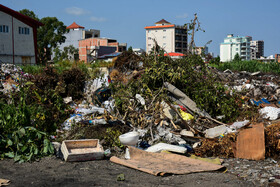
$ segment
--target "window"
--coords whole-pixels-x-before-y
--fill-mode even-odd
[[[148,44],[148,46],[151,46],[151,44]]]
[[[238,48],[236,48],[236,51],[238,51]]]
[[[7,33],[9,32],[9,26],[5,25],[0,25],[0,32]]]
[[[148,40],[151,40],[151,37],[148,37]]]
[[[163,46],[166,46],[166,43],[163,43]]]
[[[165,28],[163,31],[164,32],[166,32]]]
[[[150,30],[148,30],[148,33],[150,33]]]
[[[26,27],[19,27],[19,34],[23,34],[28,35],[30,34],[30,29]]]
[[[163,36],[164,40],[166,37],[167,36]]]

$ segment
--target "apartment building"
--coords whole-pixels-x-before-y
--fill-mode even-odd
[[[263,55],[264,57],[264,41],[260,40],[255,40],[257,41],[252,41],[250,42],[251,54],[251,60],[253,60],[261,58]]]
[[[187,33],[187,29],[183,26],[176,25],[169,22],[163,19],[155,23],[155,26],[147,26],[145,27],[146,31],[146,53],[150,53],[155,44],[154,39],[158,44],[161,48],[162,48],[168,53],[174,52],[185,53],[187,52],[188,44]]]
[[[37,28],[43,25],[42,23],[11,9],[0,4],[0,62],[7,63],[11,63],[20,65],[23,64],[35,64],[37,60]]]
[[[220,44],[220,57],[222,62],[232,61],[237,53],[243,61],[244,60],[249,60],[251,59],[251,55],[250,42],[252,41],[252,37],[250,36],[240,36],[234,37],[234,35],[232,34],[228,34],[223,43]]]

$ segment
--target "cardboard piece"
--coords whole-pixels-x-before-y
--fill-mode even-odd
[[[264,160],[265,158],[265,144],[264,125],[261,123],[253,125],[252,124],[252,128],[244,129],[240,131],[237,137],[236,146],[236,151],[235,156],[236,158],[240,158],[254,160]]]
[[[141,150],[133,147],[129,147],[130,159],[128,160],[121,159],[115,156],[111,157],[110,161],[122,165],[136,169],[150,174],[155,175],[174,174],[184,174],[198,172],[211,171],[215,171],[223,168],[223,166],[206,162],[200,160],[189,158],[188,157],[175,154],[161,153],[152,153]]]

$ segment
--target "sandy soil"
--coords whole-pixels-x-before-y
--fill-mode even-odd
[[[253,184],[249,182],[239,180],[236,176],[227,173],[213,172],[198,173],[183,175],[174,175],[163,177],[155,176],[119,165],[112,163],[107,160],[83,162],[65,162],[53,157],[47,157],[37,162],[20,164],[12,162],[14,160],[6,160],[0,161],[0,178],[8,179],[12,181],[9,187],[16,186],[41,186],[39,187],[48,186],[204,186],[202,187],[209,186],[253,186]],[[117,181],[117,177],[120,173],[125,175],[125,181]]]

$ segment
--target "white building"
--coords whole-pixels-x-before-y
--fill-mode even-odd
[[[233,34],[229,34],[224,40],[224,42],[220,44],[220,56],[221,62],[223,62],[232,61],[234,58],[236,54],[238,54],[242,60],[250,60],[251,56],[250,43],[252,41],[252,37],[251,36],[239,37],[241,36],[234,37]]]
[[[37,28],[43,24],[31,18],[11,9],[0,4],[0,62],[6,63],[21,64],[35,64],[37,60]]]
[[[156,41],[160,47],[164,49],[167,53],[173,52],[186,53],[188,45],[187,40],[187,29],[182,26],[178,26],[170,23],[163,19],[155,23],[155,26],[149,26],[145,27],[146,31],[146,49],[147,53],[151,52],[151,51],[155,44],[154,40],[157,40]]]
[[[74,22],[66,28],[69,29],[69,32],[63,35],[66,37],[65,42],[60,45],[59,46],[60,50],[63,50],[64,47],[72,45],[76,48],[79,48],[79,40],[81,40],[89,38],[99,38],[100,36],[100,30],[90,29],[86,30],[84,27],[79,25]]]

